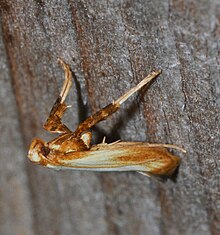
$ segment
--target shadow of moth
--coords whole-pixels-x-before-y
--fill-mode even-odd
[[[154,144],[138,142],[128,142],[118,141],[108,144],[105,141],[105,137],[102,143],[95,145],[91,145],[92,134],[90,130],[94,125],[106,119],[120,108],[121,104],[127,100],[132,95],[159,75],[161,71],[154,71],[151,73],[138,84],[119,98],[89,117],[79,125],[73,133],[61,120],[64,113],[69,106],[64,103],[72,83],[72,74],[69,66],[61,60],[59,60],[65,72],[65,80],[61,92],[54,105],[44,125],[44,129],[53,133],[59,133],[60,135],[49,142],[45,142],[40,139],[34,139],[31,144],[28,154],[28,158],[33,162],[49,168],[57,169],[58,170],[63,169],[101,171],[136,171],[147,176],[170,176],[176,169],[180,162],[179,158],[168,151],[167,148],[171,148],[183,151],[183,149],[177,146],[168,144]]]

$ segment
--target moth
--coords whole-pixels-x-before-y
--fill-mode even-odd
[[[60,94],[52,108],[43,128],[50,132],[59,134],[59,136],[48,142],[42,140],[37,138],[32,141],[28,154],[28,158],[33,162],[49,168],[58,170],[63,169],[99,171],[135,171],[147,176],[171,176],[180,162],[180,158],[168,151],[167,148],[171,148],[184,151],[181,147],[169,144],[154,144],[139,142],[130,142],[118,141],[111,143],[106,143],[104,138],[103,142],[92,146],[91,142],[92,136],[91,128],[98,123],[106,119],[120,108],[121,104],[125,102],[129,97],[158,76],[162,72],[159,70],[151,73],[138,84],[119,98],[86,119],[86,120],[79,124],[75,131],[71,131],[62,121],[63,113],[70,107],[66,105],[65,100],[72,84],[72,73],[69,65],[58,59],[64,70],[65,76],[65,80]]]

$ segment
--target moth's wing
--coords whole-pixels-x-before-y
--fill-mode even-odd
[[[169,175],[179,164],[180,159],[166,150],[168,149],[161,147],[151,147],[147,144],[143,143],[127,142],[120,142],[112,145],[110,144],[101,144],[94,146],[88,151],[70,152],[66,154],[61,154],[51,153],[46,157],[51,161],[49,167],[51,167],[51,165],[58,166],[62,168],[77,169],[89,170],[102,171],[135,171],[142,172],[147,174],[160,175]]]

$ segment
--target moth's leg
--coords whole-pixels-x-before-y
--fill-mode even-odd
[[[110,145],[108,146],[113,145],[120,142],[122,141],[120,139],[111,143],[107,144],[109,143],[106,143],[106,136],[104,136],[102,142],[99,144],[106,144]]]
[[[149,143],[149,145],[148,143],[149,147],[161,147],[174,149],[184,152],[182,153],[186,153],[186,150],[181,147],[175,145],[169,144],[153,144]]]
[[[137,171],[138,173],[148,177],[152,177],[152,174],[148,173],[149,172]]]
[[[119,109],[121,104],[126,101],[129,97],[140,89],[151,81],[158,76],[161,72],[162,71],[158,70],[151,73],[145,78],[137,85],[133,88],[131,89],[118,99],[105,107],[101,109],[101,110],[87,118],[87,119],[80,124],[74,133],[77,135],[79,135],[83,132],[89,129],[93,126],[99,122],[104,120],[114,113]]]
[[[64,81],[62,89],[59,96],[56,101],[51,110],[47,120],[46,121],[44,125],[44,127],[47,131],[55,133],[63,133],[70,132],[69,128],[63,124],[61,120],[64,113],[69,106],[66,105],[65,102],[67,95],[72,84],[72,76],[71,71],[69,66],[60,59],[58,61],[62,66],[64,70],[65,74],[65,81]]]
[[[105,144],[106,142],[106,136],[104,136],[102,142],[102,144]]]
[[[118,140],[108,144],[109,145],[114,145],[122,141],[120,139]]]

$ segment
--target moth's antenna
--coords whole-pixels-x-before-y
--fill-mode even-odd
[[[74,131],[75,135],[79,135],[85,131],[89,129],[93,126],[99,122],[104,120],[108,117],[114,113],[119,109],[121,104],[127,100],[130,96],[140,89],[145,85],[158,76],[161,72],[161,70],[159,70],[151,73],[138,84],[123,95],[118,99],[100,110],[86,119],[86,120],[79,124],[79,125],[75,132]]]
[[[62,66],[64,70],[65,74],[65,78],[66,78],[63,85],[60,95],[61,99],[61,103],[63,103],[64,102],[66,98],[70,88],[72,84],[72,75],[71,71],[70,66],[65,63],[64,61],[59,58],[58,57],[58,61]]]

